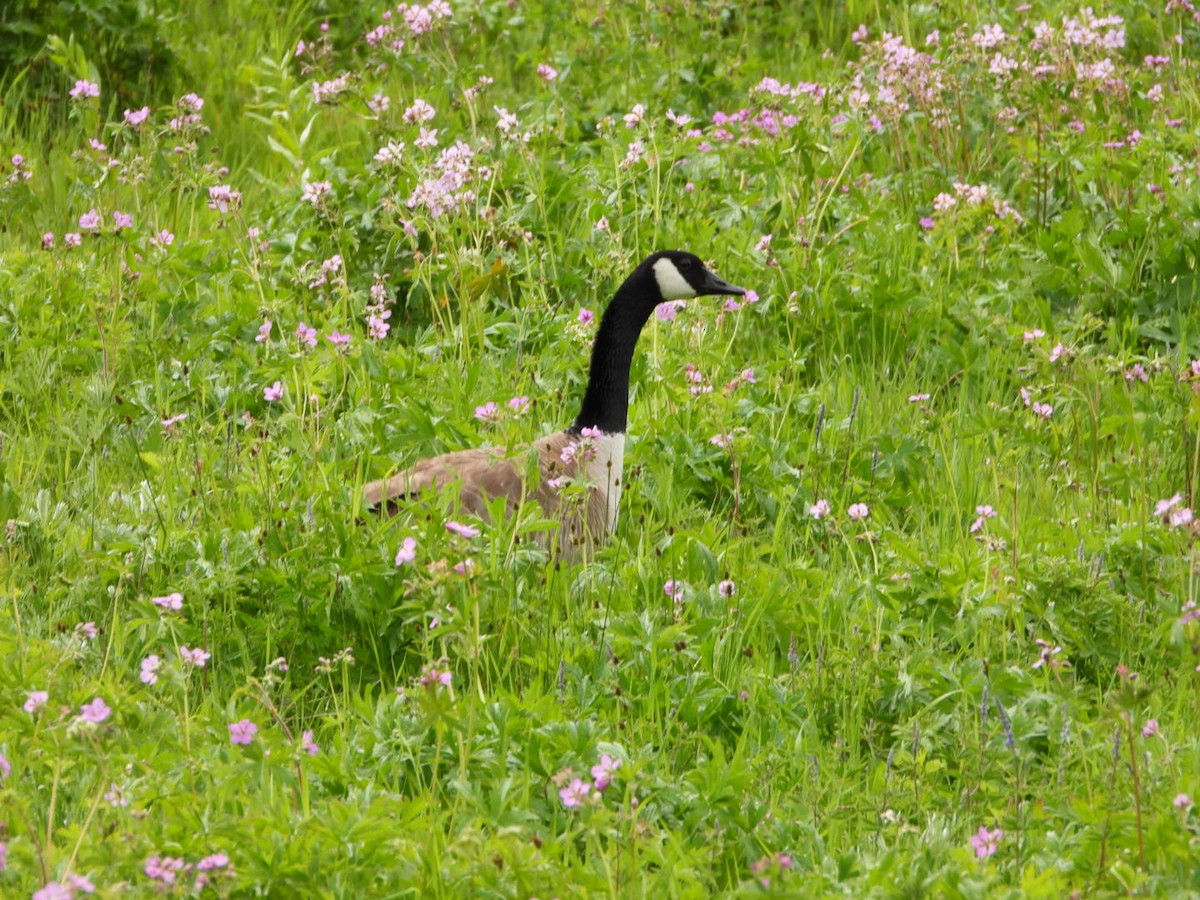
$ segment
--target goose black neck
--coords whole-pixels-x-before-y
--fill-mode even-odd
[[[571,430],[577,432],[586,427],[595,427],[606,433],[622,433],[626,432],[629,401],[630,370],[635,347],[642,330],[660,299],[656,283],[639,270],[621,285],[602,317],[593,348],[587,387],[580,412]]]

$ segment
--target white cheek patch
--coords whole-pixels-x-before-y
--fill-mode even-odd
[[[690,285],[670,259],[664,257],[656,261],[653,266],[654,273],[663,300],[691,299],[697,296],[696,290]]]

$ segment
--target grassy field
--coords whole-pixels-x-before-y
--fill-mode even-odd
[[[0,895],[295,897],[997,897],[1200,896],[1200,621],[1194,505],[1200,471],[1200,16],[1188,1],[1033,5],[466,0],[411,6],[215,2],[143,5],[137,31],[78,26],[0,78]],[[531,440],[571,424],[581,397],[596,313],[645,254],[678,246],[694,251],[755,296],[659,309],[636,354],[623,512],[614,540],[588,565],[556,565],[530,540],[536,516],[492,522],[474,539],[447,532],[452,505],[423,502],[389,523],[362,515],[358,488],[401,464],[448,449]],[[118,34],[158,47],[155,69],[121,68]]]

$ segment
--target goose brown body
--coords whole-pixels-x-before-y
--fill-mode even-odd
[[[516,515],[527,503],[536,503],[542,516],[559,524],[559,529],[539,533],[538,541],[570,562],[594,547],[615,528],[617,503],[622,486],[622,453],[613,451],[613,440],[595,439],[594,457],[588,461],[578,458],[563,462],[563,450],[580,438],[564,430],[510,450],[504,447],[478,448],[456,451],[423,460],[389,478],[372,482],[363,489],[365,505],[395,516],[407,502],[420,496],[456,487],[459,508],[487,520],[490,506],[496,498],[504,498],[507,515]],[[567,500],[556,485],[556,479],[586,481],[586,491]],[[530,470],[538,473],[532,483],[528,476]]]
[[[541,543],[571,561],[603,541],[615,528],[620,497],[623,490],[623,460],[629,396],[629,375],[633,352],[640,332],[659,303],[709,294],[744,294],[745,290],[726,283],[705,268],[696,256],[678,250],[651,254],[620,286],[602,317],[593,348],[587,386],[579,415],[571,427],[516,448],[492,447],[455,451],[420,461],[400,473],[366,484],[362,497],[366,506],[393,516],[409,499],[455,486],[460,508],[486,519],[496,498],[503,498],[509,515],[535,502],[544,516],[561,527],[540,536]],[[586,486],[583,492],[560,492],[563,480]]]

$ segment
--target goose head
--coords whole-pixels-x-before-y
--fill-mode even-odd
[[[686,251],[660,251],[647,258],[639,268],[647,270],[652,275],[662,302],[689,299],[701,296],[716,295],[745,295],[745,289],[729,284],[705,267],[699,257]]]

